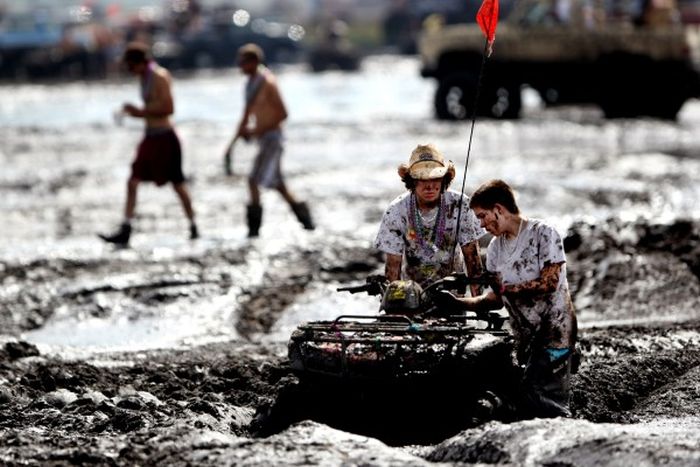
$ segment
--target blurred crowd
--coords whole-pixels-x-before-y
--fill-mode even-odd
[[[273,59],[291,58],[299,50],[298,43],[305,33],[301,26],[253,18],[246,10],[237,8],[231,2],[204,9],[198,0],[166,0],[150,2],[131,9],[124,8],[121,2],[108,2],[96,0],[77,0],[75,5],[40,4],[33,9],[14,11],[5,3],[0,3],[0,79],[29,80],[39,78],[106,78],[118,71],[120,55],[126,43],[136,40],[149,44],[156,59],[175,69],[202,66],[233,65],[235,57],[233,53],[241,43],[249,41],[258,42],[269,50]]]
[[[119,71],[119,57],[127,41],[139,40],[149,44],[156,59],[165,66],[174,70],[235,65],[233,51],[246,42],[256,42],[265,50],[269,62],[287,62],[307,60],[314,71],[330,68],[353,69],[359,67],[360,55],[378,50],[401,53],[415,53],[416,38],[427,19],[448,23],[473,21],[481,2],[458,0],[115,0],[31,0],[23,2],[0,0],[0,80],[22,81],[45,78],[77,79],[110,77]],[[590,3],[598,21],[603,11],[650,23],[656,21],[700,22],[700,0],[541,0],[558,22],[566,22],[573,3]],[[501,0],[501,18],[505,17],[519,0]]]
[[[28,0],[22,3],[0,0],[0,81],[23,81],[46,78],[75,79],[110,77],[119,71],[119,57],[126,43],[135,39],[149,44],[158,62],[172,70],[235,65],[234,52],[244,43],[255,42],[264,49],[269,62],[291,62],[306,61],[314,72],[331,68],[351,70],[358,67],[364,54],[375,52],[415,53],[415,41],[424,19],[437,13],[447,22],[472,21],[480,3],[460,0],[48,0]],[[506,5],[513,0],[501,0]]]

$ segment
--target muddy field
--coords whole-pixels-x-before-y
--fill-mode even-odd
[[[255,151],[250,145],[236,147],[233,178],[224,177],[220,158],[240,107],[242,81],[238,75],[189,77],[176,80],[177,122],[202,239],[187,241],[187,226],[171,189],[142,188],[132,247],[118,251],[99,242],[95,234],[113,229],[120,220],[128,165],[141,130],[133,121],[116,127],[110,113],[123,100],[137,98],[135,84],[0,87],[0,213],[0,463],[10,465],[573,465],[698,465],[700,461],[700,168],[700,103],[688,102],[677,123],[648,120],[604,121],[596,109],[545,109],[532,99],[521,122],[478,122],[469,170],[468,190],[487,178],[502,177],[514,183],[525,214],[550,220],[565,234],[570,280],[581,327],[582,365],[574,380],[573,419],[492,422],[443,434],[439,428],[417,424],[410,440],[378,435],[371,429],[381,421],[358,409],[350,431],[347,420],[304,420],[313,412],[286,360],[287,338],[299,322],[348,314],[374,314],[377,298],[334,292],[338,286],[358,283],[382,268],[381,257],[369,247],[384,208],[403,188],[394,170],[417,143],[434,142],[459,168],[464,164],[467,129],[463,124],[437,123],[430,118],[432,83],[420,80],[415,60],[384,57],[369,60],[361,73],[310,75],[296,68],[280,69],[280,84],[291,108],[285,169],[292,190],[311,204],[319,229],[304,232],[274,193],[265,193],[261,238],[251,241],[244,237],[245,174]],[[292,425],[270,426],[265,415],[291,393],[296,395]],[[418,399],[406,410],[449,414],[459,400]]]

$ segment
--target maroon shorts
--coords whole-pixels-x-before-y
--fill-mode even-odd
[[[185,179],[182,170],[182,159],[180,142],[175,132],[171,129],[155,130],[149,130],[138,146],[136,158],[132,164],[132,177],[144,181],[151,181],[160,186],[168,182],[176,184],[182,183]]]

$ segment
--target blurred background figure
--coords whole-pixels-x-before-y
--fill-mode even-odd
[[[281,159],[284,148],[283,143],[282,123],[286,120],[288,113],[279,91],[276,78],[268,68],[264,66],[264,52],[258,45],[250,43],[240,48],[238,52],[238,67],[248,78],[245,89],[245,105],[236,136],[246,140],[254,139],[258,142],[259,150],[249,177],[250,203],[247,207],[248,237],[258,237],[262,219],[262,206],[260,200],[260,187],[276,189],[290,206],[299,221],[306,230],[315,229],[308,206],[302,202],[298,202],[286,186],[281,170]]]
[[[129,241],[132,229],[131,223],[135,213],[138,186],[141,182],[148,181],[153,182],[160,186],[171,182],[190,223],[190,239],[195,239],[199,236],[190,197],[182,170],[182,155],[180,141],[174,130],[170,118],[174,111],[170,73],[151,59],[146,45],[139,43],[130,43],[124,54],[123,60],[129,72],[140,79],[143,106],[137,106],[130,103],[124,104],[123,112],[132,117],[145,119],[145,135],[139,145],[127,186],[127,197],[123,222],[118,231],[111,235],[99,235],[104,241],[125,247]]]
[[[266,51],[268,63],[307,63],[314,72],[330,69],[357,70],[363,56],[379,53],[416,54],[416,42],[426,22],[449,24],[474,22],[480,3],[460,0],[182,0],[70,0],[9,2],[2,0],[0,4],[0,79],[96,79],[113,76],[119,60],[118,52],[130,41],[147,42],[158,62],[172,71],[235,66],[235,58],[231,52],[246,43],[257,43]],[[585,23],[591,29],[609,19],[627,18],[629,22],[640,26],[659,27],[700,22],[700,0],[541,0],[540,10],[552,10],[552,23],[567,24]],[[501,18],[505,19],[515,7],[516,0],[500,0]],[[579,18],[581,10],[586,18]]]
[[[348,71],[358,70],[360,58],[355,48],[348,38],[348,25],[343,21],[335,19],[320,27],[319,38],[317,45],[311,48],[309,52],[309,63],[313,71],[322,71],[330,69],[336,69]]]

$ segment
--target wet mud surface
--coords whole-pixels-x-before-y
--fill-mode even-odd
[[[95,354],[81,358],[44,355],[35,345],[8,336],[0,352],[0,423],[4,462],[54,466],[69,463],[109,465],[180,463],[259,465],[265,462],[340,463],[340,458],[380,465],[447,463],[470,463],[596,465],[603,459],[615,458],[646,463],[667,462],[671,465],[693,465],[700,457],[693,442],[700,433],[700,320],[696,317],[666,322],[667,310],[654,310],[656,288],[641,287],[628,261],[626,266],[584,276],[587,281],[601,281],[591,287],[613,290],[597,299],[601,323],[582,326],[580,345],[584,358],[579,373],[573,377],[573,420],[535,420],[505,424],[494,422],[470,428],[468,422],[447,441],[402,448],[400,440],[384,435],[388,444],[362,437],[378,424],[367,407],[340,411],[345,417],[326,417],[323,423],[303,420],[315,412],[296,408],[296,419],[272,429],[259,425],[260,415],[300,383],[288,367],[285,342],[267,344],[232,341],[175,349]],[[571,228],[569,239],[579,236],[585,240],[569,253],[572,277],[596,268],[618,248],[645,265],[656,255],[666,255],[654,264],[674,265],[668,284],[681,280],[685,295],[676,289],[672,304],[685,314],[698,299],[697,234],[672,235],[687,224],[646,227],[641,236],[619,241],[620,232],[640,226],[612,223],[593,229],[581,223]],[[360,250],[352,250],[352,266],[331,270],[304,260],[309,251],[286,258],[295,265],[295,274],[267,278],[285,283],[272,294],[259,287],[241,293],[241,326],[263,334],[281,311],[311,282],[326,280],[338,273],[361,276],[363,267],[376,266],[376,255],[367,248],[363,260]],[[165,281],[157,270],[153,280],[122,286],[101,284],[64,293],[57,301],[75,300],[73,307],[97,293],[130,295],[130,303],[142,300],[168,301],[193,284],[206,290],[208,281],[222,287],[222,281],[195,274]],[[41,264],[23,274],[5,269],[4,284],[61,271],[63,277],[78,273],[80,265],[49,266]],[[620,293],[641,295],[640,308],[627,316],[614,308]],[[438,412],[460,402],[422,401]],[[650,239],[648,232],[673,239],[674,249]],[[26,327],[2,313],[8,327]],[[606,312],[629,321],[610,324]],[[574,300],[582,300],[585,287],[579,287]],[[542,438],[547,439],[546,447],[534,448]],[[4,296],[4,304],[12,304],[11,296]],[[685,232],[699,232],[696,224]],[[414,434],[425,428],[415,427]]]
[[[525,213],[552,221],[565,234],[569,279],[579,319],[582,365],[573,379],[572,419],[479,423],[458,419],[463,400],[454,388],[431,396],[419,387],[390,419],[378,418],[386,407],[338,397],[341,393],[310,386],[289,368],[287,340],[299,322],[377,312],[377,298],[335,292],[336,287],[363,283],[367,275],[382,271],[381,257],[369,247],[384,208],[403,188],[394,170],[416,144],[434,140],[459,167],[465,142],[463,126],[433,122],[414,96],[430,97],[412,63],[371,63],[359,78],[282,73],[292,108],[285,170],[295,194],[309,201],[319,226],[315,232],[304,232],[274,192],[262,195],[265,210],[260,239],[245,239],[245,172],[253,157],[252,146],[237,148],[234,178],[222,176],[220,155],[231,125],[228,119],[209,121],[196,113],[198,100],[216,99],[240,84],[203,76],[178,88],[184,116],[178,127],[185,146],[185,160],[202,239],[187,241],[187,226],[171,189],[142,188],[132,247],[118,251],[99,243],[95,234],[113,228],[120,220],[128,162],[141,133],[138,127],[81,121],[69,129],[29,123],[30,113],[18,111],[19,126],[0,125],[0,207],[3,218],[0,259],[0,463],[8,465],[473,465],[698,465],[700,461],[700,247],[700,107],[691,105],[677,124],[645,120],[606,122],[590,110],[532,111],[520,122],[479,122],[467,190],[486,178],[503,177],[515,184]],[[313,116],[292,96],[308,94],[309,88],[336,91],[345,112],[322,108]],[[132,84],[86,91],[97,101],[111,102],[114,94],[134,98]],[[361,82],[360,90],[389,100],[381,113],[348,91]],[[403,80],[394,97],[384,84],[390,72]],[[31,91],[0,89],[0,95],[20,99]],[[70,85],[60,96],[82,96]],[[53,125],[63,121],[55,108],[52,118]]]

